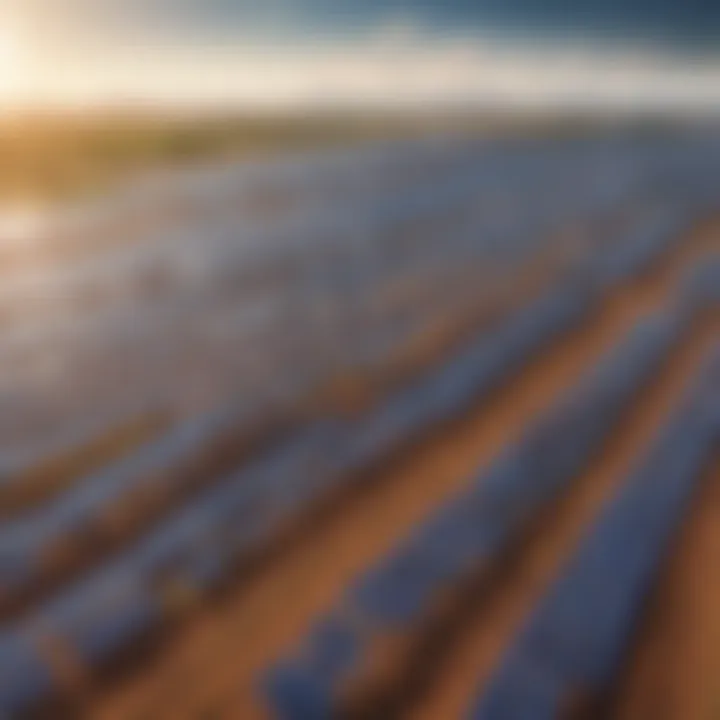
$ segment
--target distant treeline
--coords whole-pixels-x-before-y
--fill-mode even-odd
[[[322,147],[444,131],[485,134],[560,133],[584,131],[602,121],[598,118],[574,117],[556,118],[471,111],[447,113],[417,113],[327,112],[312,114],[289,113],[175,114],[136,111],[84,113],[38,113],[9,116],[0,119],[0,201],[33,199],[47,201],[105,191],[115,183],[122,182],[136,173],[155,168],[185,165],[226,157],[240,157]]]

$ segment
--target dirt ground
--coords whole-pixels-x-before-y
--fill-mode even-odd
[[[257,681],[274,660],[289,653],[318,618],[330,609],[351,582],[400,543],[440,505],[456,496],[481,469],[522,434],[523,429],[573,386],[598,358],[612,349],[639,320],[669,304],[680,280],[720,247],[718,225],[705,226],[667,256],[647,277],[620,287],[579,329],[560,339],[488,399],[385,464],[333,510],[292,537],[287,546],[221,596],[198,608],[160,649],[143,660],[133,672],[86,693],[81,708],[85,717],[102,720],[265,717],[266,712]],[[675,348],[640,400],[622,420],[596,462],[556,504],[491,585],[471,605],[457,635],[449,639],[425,680],[425,690],[406,707],[408,717],[429,720],[462,716],[536,602],[555,577],[605,501],[620,484],[672,410],[720,330],[716,319],[706,318]],[[704,485],[658,585],[626,674],[618,682],[617,713],[622,720],[713,718],[720,710],[720,616],[716,610],[720,596],[720,478],[716,468]]]

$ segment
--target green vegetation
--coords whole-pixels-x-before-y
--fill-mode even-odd
[[[489,134],[530,134],[587,131],[587,119],[495,115],[473,112],[465,114],[339,113],[301,114],[171,115],[148,112],[107,112],[20,115],[0,119],[0,201],[25,200],[53,201],[82,194],[99,193],[137,173],[150,169],[192,164],[216,158],[241,157],[354,143],[377,139],[415,135],[442,130]]]
[[[55,200],[79,194],[100,192],[138,172],[152,168],[185,165],[223,157],[240,157],[343,144],[426,131],[437,123],[398,117],[377,117],[326,115],[319,116],[257,115],[231,116],[165,116],[146,113],[38,115],[0,119],[0,200],[24,199]]]

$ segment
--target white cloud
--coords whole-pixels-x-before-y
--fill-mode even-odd
[[[107,50],[79,45],[76,53],[36,55],[34,63],[24,68],[25,76],[14,79],[16,99],[30,101],[90,103],[132,100],[155,102],[266,105],[360,104],[393,106],[410,104],[437,105],[456,103],[527,108],[585,107],[607,109],[680,108],[720,113],[720,61],[692,62],[677,56],[625,47],[554,45],[498,38],[436,37],[407,17],[395,16],[362,38],[279,46],[245,43],[218,47],[121,42]]]

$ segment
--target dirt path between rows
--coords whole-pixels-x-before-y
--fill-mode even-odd
[[[698,493],[673,549],[672,555],[649,604],[645,626],[641,631],[637,649],[627,666],[625,676],[620,686],[614,716],[619,720],[717,720],[720,714],[720,457],[717,457]]]
[[[706,323],[674,352],[660,375],[616,429],[610,441],[593,466],[579,477],[570,490],[544,519],[543,524],[528,541],[525,550],[478,605],[476,613],[462,625],[462,633],[446,657],[437,663],[434,676],[409,716],[417,720],[465,717],[473,702],[492,676],[493,671],[540,599],[557,576],[605,503],[629,475],[666,421],[668,415],[677,404],[717,336],[720,323]]]

